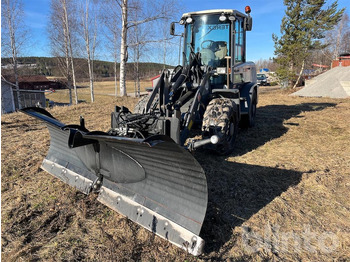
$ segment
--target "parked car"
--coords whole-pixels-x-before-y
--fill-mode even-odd
[[[269,85],[267,81],[267,78],[265,74],[257,74],[257,80],[259,81],[257,81],[260,86],[264,86]]]

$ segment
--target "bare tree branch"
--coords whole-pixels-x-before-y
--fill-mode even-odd
[[[118,0],[115,0],[119,7],[122,8],[122,2]]]
[[[147,40],[141,41],[134,43],[132,43],[128,44],[128,47],[134,47],[139,45],[143,45],[151,43],[158,43],[164,41],[166,41],[174,39],[174,37],[170,37],[172,38],[168,38],[159,40]]]
[[[128,25],[127,27],[128,29],[135,26],[145,23],[156,20],[166,18],[163,16],[152,16],[154,17],[150,17],[139,21],[131,21],[127,23]]]

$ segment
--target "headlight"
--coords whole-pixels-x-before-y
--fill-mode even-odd
[[[227,17],[223,14],[219,17],[219,21],[223,22],[227,20]]]
[[[192,23],[193,19],[190,17],[189,16],[186,20],[187,25],[188,24]]]

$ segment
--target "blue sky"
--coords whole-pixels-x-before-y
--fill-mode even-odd
[[[256,61],[261,58],[266,59],[273,57],[274,45],[272,39],[272,33],[280,34],[280,22],[284,14],[285,8],[283,4],[283,0],[223,0],[183,0],[184,5],[183,12],[187,12],[211,9],[234,9],[243,12],[246,5],[250,5],[252,10],[251,14],[253,18],[253,30],[247,33],[247,60]],[[29,28],[34,43],[29,50],[26,50],[25,55],[32,56],[50,56],[49,44],[47,34],[47,23],[49,12],[49,0],[24,0],[25,23]],[[338,0],[339,8],[345,7],[350,10],[350,0]],[[346,11],[350,15],[349,10]],[[327,1],[330,3],[333,1]]]

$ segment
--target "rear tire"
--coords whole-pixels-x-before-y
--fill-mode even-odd
[[[146,95],[141,97],[135,106],[133,112],[135,114],[142,114],[146,113],[145,110],[145,108],[151,96],[152,95]],[[151,106],[152,108],[156,102],[158,95],[159,94],[157,94]]]
[[[251,102],[249,106],[248,114],[246,115],[242,115],[240,125],[243,128],[250,128],[255,126],[256,108],[257,110],[257,102],[255,92],[254,94],[251,101]]]
[[[237,106],[231,99],[223,98],[212,99],[208,105],[204,114],[202,128],[202,134],[203,138],[208,138],[214,135],[218,135],[220,139],[219,143],[215,145],[210,144],[209,149],[213,150],[220,155],[225,155],[230,154],[234,150],[234,146],[238,130],[237,110]]]
[[[145,95],[147,96],[142,96],[138,101],[134,108],[133,113],[138,114],[142,114],[144,110],[149,99],[149,95]]]

